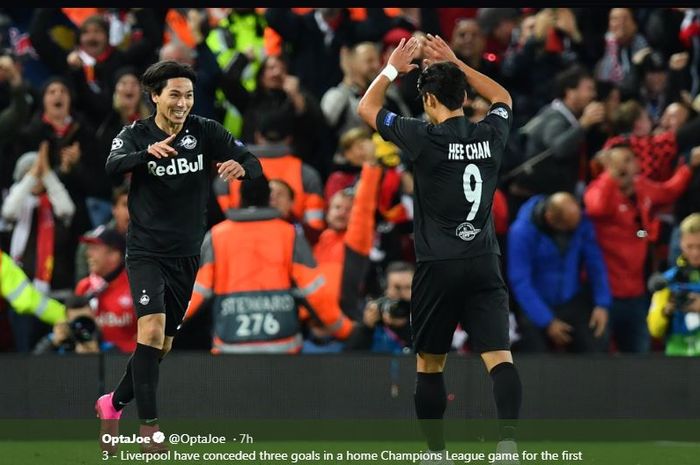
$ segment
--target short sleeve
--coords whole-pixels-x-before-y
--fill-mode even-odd
[[[412,160],[416,160],[420,153],[423,145],[427,139],[427,129],[429,124],[422,120],[414,118],[402,117],[394,113],[382,108],[377,115],[376,126],[379,133],[385,140],[392,142],[398,146],[402,151],[406,155]]]
[[[512,111],[509,106],[501,102],[497,102],[491,106],[486,116],[482,121],[481,124],[485,124],[491,127],[494,138],[500,141],[504,148],[508,140],[510,130],[512,123]]]

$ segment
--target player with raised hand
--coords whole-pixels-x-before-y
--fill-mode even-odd
[[[388,60],[388,64],[371,85],[360,102],[357,113],[385,139],[398,145],[414,164],[415,236],[417,267],[413,280],[411,318],[414,349],[417,355],[417,378],[415,394],[415,408],[419,419],[441,420],[447,405],[443,371],[455,328],[459,322],[469,335],[473,350],[479,353],[493,381],[493,392],[499,419],[512,420],[518,418],[521,401],[521,383],[509,349],[508,292],[500,270],[500,250],[496,239],[491,209],[499,171],[512,119],[510,93],[499,84],[460,61],[441,38],[428,34],[423,51],[426,57],[417,85],[429,122],[413,118],[401,117],[381,107],[386,90],[398,74],[410,72],[417,67],[411,63],[418,42],[413,38],[401,41]],[[462,111],[468,85],[491,103],[487,116],[478,123],[471,123]],[[516,452],[513,422],[506,422],[502,428],[498,452]],[[430,451],[442,451],[445,447],[442,428],[425,428]]]

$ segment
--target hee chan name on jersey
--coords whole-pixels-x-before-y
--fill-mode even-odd
[[[468,144],[452,143],[449,144],[448,160],[476,160],[480,159],[491,158],[491,153],[489,143],[489,141],[482,141]]]
[[[192,173],[204,170],[203,159],[203,154],[198,154],[196,161],[189,162],[186,158],[173,158],[168,165],[158,165],[156,161],[150,161],[147,163],[148,171],[151,175],[157,176],[174,175]]]

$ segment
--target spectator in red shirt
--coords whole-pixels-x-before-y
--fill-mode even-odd
[[[616,129],[619,136],[612,137],[606,141],[604,148],[608,148],[617,144],[624,143],[629,144],[639,162],[642,175],[652,181],[662,182],[671,178],[681,154],[686,153],[693,147],[700,144],[700,118],[695,118],[673,130],[652,132],[652,121],[646,109],[638,102],[634,100],[630,100],[621,104],[618,109],[613,115],[613,125]],[[672,202],[655,206],[653,213],[653,229],[661,230],[654,253],[654,262],[663,262],[668,254],[666,248],[669,243],[672,228],[674,223]],[[682,157],[687,160],[687,156]]]
[[[125,244],[125,237],[114,229],[99,227],[92,234],[81,237],[81,242],[87,243],[88,264],[90,272],[89,276],[79,281],[75,290],[76,295],[83,296],[89,298],[93,313],[104,342],[113,343],[122,353],[132,353],[136,348],[137,320],[132,300],[126,271],[124,266]]]
[[[649,336],[646,323],[649,298],[645,288],[645,267],[649,243],[656,240],[658,232],[652,220],[651,211],[655,205],[672,203],[684,192],[691,178],[691,169],[686,165],[681,166],[667,182],[655,182],[641,175],[637,159],[629,146],[620,145],[600,152],[597,156],[605,171],[590,183],[584,195],[586,210],[594,225],[597,239],[602,249],[608,272],[613,299],[610,311],[611,332],[619,350],[623,352],[646,352],[649,348]],[[693,170],[700,165],[700,151],[696,151],[691,160]]]
[[[662,128],[669,128],[665,130],[652,132],[652,121],[647,111],[636,100],[628,100],[620,105],[613,115],[612,120],[618,135],[610,138],[606,142],[604,148],[608,148],[621,143],[628,143],[639,160],[642,175],[654,181],[665,181],[671,177],[678,153],[685,152],[695,146],[700,145],[700,118],[696,117],[682,124],[683,108],[677,108],[677,104],[669,114],[665,111],[661,120]],[[678,115],[673,118],[674,113]]]
[[[677,160],[678,150],[675,132],[668,131],[652,134],[653,123],[648,113],[636,100],[629,100],[622,103],[612,117],[614,127],[618,135],[610,138],[605,142],[604,149],[626,142],[630,147],[639,161],[641,173],[644,177],[654,181],[664,181],[670,178]]]

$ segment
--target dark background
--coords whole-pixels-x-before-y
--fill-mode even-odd
[[[414,419],[413,395],[415,380],[415,361],[412,356],[348,355],[267,356],[257,355],[213,356],[209,354],[173,353],[160,365],[159,412],[163,418],[298,419]],[[523,385],[522,419],[643,419],[700,419],[700,361],[693,358],[669,358],[661,356],[521,356],[516,359]],[[100,391],[100,360],[98,356],[40,356],[7,354],[0,357],[0,418],[94,418],[94,402]],[[480,359],[474,356],[455,356],[448,359],[445,377],[449,399],[445,418],[495,419],[491,382]],[[122,374],[127,357],[104,356],[105,386],[114,386]],[[126,409],[124,418],[136,418],[135,404]]]

